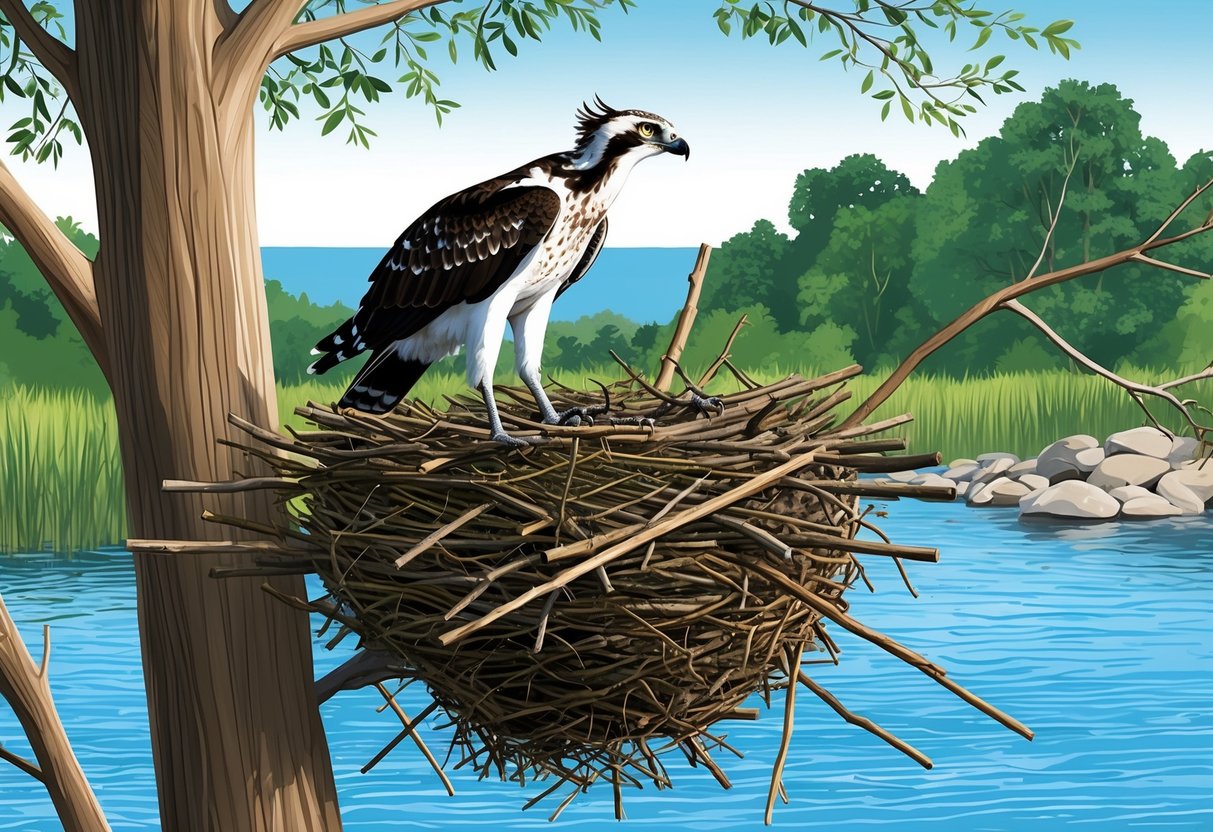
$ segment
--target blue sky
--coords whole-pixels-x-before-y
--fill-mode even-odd
[[[715,0],[642,0],[629,15],[605,12],[603,44],[561,27],[539,44],[527,41],[518,59],[502,54],[493,74],[466,60],[451,68],[444,57],[437,62],[446,96],[464,104],[440,130],[422,105],[395,97],[372,112],[371,126],[381,135],[370,151],[348,148],[336,134],[321,139],[315,122],[296,123],[283,134],[260,129],[257,160],[260,234],[263,245],[387,245],[417,213],[448,192],[571,144],[574,108],[596,92],[614,106],[648,108],[669,117],[693,146],[690,162],[658,157],[637,169],[612,213],[612,246],[679,246],[720,241],[764,216],[782,223],[795,175],[806,167],[829,166],[851,153],[871,151],[924,186],[938,162],[991,135],[1015,105],[1064,78],[1114,82],[1142,113],[1144,130],[1163,139],[1180,159],[1213,146],[1213,110],[1209,104],[1206,38],[1213,27],[1213,6],[1204,0],[1176,0],[1163,6],[1092,0],[985,0],[983,7],[1019,9],[1040,26],[1060,17],[1077,20],[1072,33],[1084,46],[1070,61],[997,38],[990,42],[1018,70],[1027,94],[987,98],[991,105],[967,121],[968,138],[955,139],[944,129],[910,125],[900,118],[880,123],[878,106],[857,94],[862,76],[816,60],[823,46],[806,52],[791,40],[779,48],[722,37],[711,17]],[[75,149],[57,172],[9,162],[40,203],[52,214],[70,214],[96,227],[86,153]],[[957,67],[969,59],[963,48],[943,46],[934,53],[936,68]],[[332,208],[318,219],[317,204]]]

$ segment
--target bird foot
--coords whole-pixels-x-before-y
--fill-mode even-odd
[[[529,447],[542,441],[542,437],[516,437],[502,431],[498,431],[491,434],[490,440],[497,442],[509,448],[520,448]]]
[[[714,415],[722,415],[725,409],[725,404],[721,398],[714,396],[702,396],[692,390],[692,396],[688,406],[695,410],[699,413],[709,418]]]
[[[574,407],[558,413],[553,414],[543,420],[544,424],[566,426],[591,426],[595,424],[595,417],[608,413],[608,405],[596,405],[585,407]]]

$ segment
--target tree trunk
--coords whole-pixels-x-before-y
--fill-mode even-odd
[[[76,4],[82,118],[87,131],[96,179],[101,247],[95,266],[98,303],[111,363],[109,376],[117,412],[132,537],[200,539],[229,535],[201,522],[204,500],[196,495],[162,493],[163,479],[222,480],[257,469],[256,463],[216,443],[234,437],[225,420],[229,411],[271,429],[278,424],[266,309],[255,223],[252,102],[230,102],[215,92],[213,57],[220,26],[213,0],[111,0]],[[211,579],[207,572],[233,556],[135,555],[143,661],[162,821],[164,830],[281,830],[287,832],[340,829],[331,765],[314,692],[307,616],[274,600],[260,589],[261,579]],[[205,508],[268,521],[278,509],[262,494],[208,497]],[[282,592],[304,595],[301,577],[271,579]]]

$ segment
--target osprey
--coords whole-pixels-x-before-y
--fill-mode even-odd
[[[542,386],[539,369],[544,339],[553,302],[588,271],[601,250],[607,233],[606,215],[633,167],[643,159],[667,153],[689,158],[689,147],[665,118],[641,110],[614,110],[598,99],[579,110],[577,144],[572,150],[547,156],[442,199],[408,226],[369,277],[370,287],[353,316],[317,344],[309,373],[319,374],[363,352],[372,353],[338,404],[373,413],[386,413],[399,402],[432,363],[467,346],[467,382],[484,396],[493,440],[513,446],[528,444],[504,432],[493,395],[492,377],[508,321],[514,335],[517,374],[535,396],[544,424],[578,423],[588,414],[580,408],[558,414]]]

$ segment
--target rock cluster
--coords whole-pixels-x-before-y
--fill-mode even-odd
[[[1120,519],[1148,519],[1201,514],[1213,506],[1213,461],[1200,458],[1198,441],[1187,437],[1173,438],[1154,427],[1143,427],[1112,434],[1102,443],[1089,434],[1066,437],[1044,448],[1035,458],[1023,460],[1009,453],[988,453],[973,459],[957,459],[942,473],[908,473],[891,475],[890,480],[922,485],[955,486],[957,497],[976,507],[1019,507],[1020,516],[1094,520]]]

